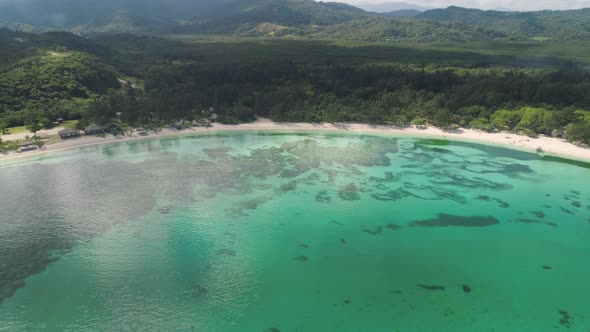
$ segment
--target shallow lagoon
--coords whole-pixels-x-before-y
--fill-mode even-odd
[[[153,139],[93,146],[0,163],[0,330],[174,330],[197,331],[546,331],[588,331],[590,327],[590,168],[544,160],[533,154],[472,144],[372,136],[312,134],[229,133]]]

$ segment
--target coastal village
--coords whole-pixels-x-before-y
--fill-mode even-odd
[[[210,128],[217,117],[214,108],[202,111],[203,117],[197,120],[177,120],[167,126],[161,123],[153,123],[148,126],[142,127],[135,127],[128,126],[118,121],[111,122],[103,125],[95,124],[90,124],[86,126],[80,126],[80,123],[76,120],[65,121],[61,118],[56,119],[53,123],[54,127],[46,130],[41,130],[32,126],[28,126],[24,131],[21,127],[17,128],[18,133],[11,133],[11,129],[6,129],[0,136],[0,143],[4,147],[0,152],[0,158],[8,156],[21,155],[33,152],[37,152],[47,150],[48,145],[63,144],[67,141],[80,141],[81,138],[88,137],[94,137],[100,139],[109,137],[119,139],[130,138],[145,137],[151,134],[169,133],[176,132],[192,128]],[[69,146],[75,146],[79,144],[66,144]],[[38,129],[32,133],[31,129]],[[85,143],[80,142],[82,146]]]

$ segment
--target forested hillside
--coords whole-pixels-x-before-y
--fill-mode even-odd
[[[79,117],[90,99],[104,93],[110,88],[116,88],[120,86],[113,68],[102,61],[99,57],[108,57],[112,51],[95,43],[68,33],[49,33],[37,35],[0,30],[0,48],[1,52],[0,71],[0,126],[8,126],[21,125],[30,121],[53,121],[58,117],[74,118]]]
[[[379,17],[362,20],[352,21],[326,27],[317,32],[310,34],[311,36],[319,38],[344,39],[372,41],[405,41],[428,42],[461,42],[475,40],[484,41],[509,37],[507,34],[478,27],[470,26],[462,23],[450,22],[439,22],[428,20],[415,20],[409,19],[395,20]]]
[[[38,35],[2,31],[0,42],[5,44],[0,80],[0,126],[40,123],[49,124],[54,118],[83,119],[82,123],[107,123],[116,119],[130,125],[148,126],[169,124],[180,119],[199,119],[204,109],[214,108],[221,122],[236,123],[253,120],[256,115],[282,121],[349,121],[403,125],[428,123],[443,127],[456,125],[484,130],[517,130],[532,135],[559,132],[567,128],[568,139],[590,142],[590,60],[585,43],[570,44],[497,42],[467,43],[457,37],[468,32],[456,23],[436,23],[445,26],[445,31],[458,30],[456,35],[443,36],[431,21],[411,20],[409,24],[424,24],[422,39],[433,34],[450,41],[437,47],[420,44],[354,42],[344,41],[230,38],[197,38],[188,36],[167,38],[129,34],[97,36],[88,40],[69,33],[49,33]],[[370,26],[357,28],[368,33],[364,36],[341,36],[348,21],[332,32],[332,38],[369,39],[372,33]],[[400,26],[392,26],[390,34],[376,38],[388,38],[404,33],[403,38],[415,38]],[[356,20],[388,25],[387,19]],[[468,30],[471,34],[483,34],[494,33],[482,29]],[[119,84],[118,77],[133,81],[139,84]]]
[[[4,29],[0,29],[0,68],[4,67],[14,62],[32,55],[41,54],[48,50],[74,50],[89,53],[100,57],[109,55],[111,50],[96,43],[67,32],[51,32],[39,34],[32,34]]]
[[[313,0],[237,0],[209,1],[167,0],[164,6],[160,0],[107,0],[98,2],[90,0],[54,0],[50,2],[38,0],[23,2],[15,0],[0,1],[0,25],[27,31],[69,30],[84,35],[131,33],[158,35],[183,34],[303,38],[329,38],[383,41],[439,42],[458,41],[476,41],[496,39],[575,40],[590,40],[590,9],[562,11],[514,12],[487,11],[457,7],[429,10],[423,12],[413,9],[383,13],[368,12],[350,5],[334,2],[317,2]]]
[[[99,43],[118,49],[119,53],[112,60],[132,75],[144,78],[144,90],[126,89],[112,92],[91,105],[85,116],[89,122],[108,122],[115,116],[114,112],[121,111],[123,120],[136,125],[147,125],[154,117],[166,123],[181,119],[198,119],[203,109],[215,108],[222,122],[235,123],[253,120],[256,114],[280,121],[350,121],[374,123],[391,123],[400,125],[430,123],[445,128],[452,124],[484,130],[518,130],[532,135],[553,133],[567,127],[570,139],[590,141],[590,96],[590,73],[582,69],[586,64],[578,64],[559,59],[529,57],[513,49],[514,44],[493,44],[481,53],[435,49],[426,50],[369,44],[343,45],[320,42],[247,40],[173,40],[129,35],[99,38]],[[497,52],[508,46],[505,51],[515,55],[489,55],[484,52]],[[142,62],[133,61],[140,52],[144,58]]]
[[[450,22],[461,22],[467,24],[479,26],[489,29],[503,32],[511,35],[515,38],[532,38],[543,39],[547,38],[557,40],[590,40],[590,9],[559,11],[513,12],[487,11],[475,9],[470,9],[452,6],[448,8],[431,10],[425,12],[417,16],[419,18]]]

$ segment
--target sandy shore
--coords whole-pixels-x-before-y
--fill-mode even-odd
[[[399,137],[408,137],[442,139],[457,141],[470,142],[504,147],[531,152],[536,152],[537,148],[541,147],[546,155],[556,156],[571,159],[590,162],[590,149],[585,149],[559,139],[546,137],[534,138],[508,133],[488,133],[467,129],[461,129],[454,132],[448,132],[436,128],[420,129],[413,127],[403,128],[387,126],[360,124],[330,124],[324,123],[320,124],[304,123],[277,123],[263,118],[253,123],[236,125],[229,125],[215,124],[209,128],[193,128],[181,130],[165,129],[158,133],[153,133],[148,136],[139,136],[135,135],[122,137],[116,137],[109,135],[105,137],[88,136],[66,140],[45,146],[41,150],[27,153],[13,153],[6,155],[0,155],[0,160],[37,155],[51,151],[57,151],[77,147],[114,142],[178,135],[201,132],[235,131],[239,130],[250,131],[262,131],[266,130],[273,131],[297,132],[306,131],[330,131],[348,133],[389,135]]]

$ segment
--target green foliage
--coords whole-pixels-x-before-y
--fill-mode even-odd
[[[150,111],[155,105],[150,105],[147,99],[141,99],[141,92],[129,87],[117,90],[112,89],[108,90],[106,94],[94,99],[90,104],[85,117],[89,122],[101,124],[106,124],[116,119],[132,125],[144,122],[151,118]]]
[[[578,110],[574,112],[574,122],[567,125],[566,128],[566,135],[568,140],[572,142],[581,142],[586,144],[590,144],[590,111]]]
[[[434,126],[442,128],[446,128],[450,126],[452,122],[452,115],[450,111],[446,109],[441,109],[434,113],[432,120],[432,123]]]
[[[588,126],[590,126],[590,111],[589,111],[578,110],[574,112],[574,115],[576,119],[579,123],[584,124]]]
[[[59,53],[64,53],[70,51],[76,51],[91,54],[99,57],[103,57],[111,55],[110,50],[94,42],[67,32],[49,32],[38,34],[32,34],[0,28],[0,71],[3,68],[28,57],[41,55],[42,54],[47,54],[47,51],[55,51]]]
[[[524,107],[518,110],[517,112],[520,118],[520,120],[516,128],[518,130],[522,130],[538,134],[551,134],[552,129],[557,128],[559,124],[556,117],[554,112],[543,108]]]
[[[367,18],[369,19],[350,21],[322,28],[317,32],[301,33],[316,38],[346,39],[370,41],[406,41],[429,42],[461,42],[473,40],[491,40],[501,38],[506,38],[507,34],[467,25],[455,22],[438,22],[430,20],[416,19],[390,19],[382,17]]]
[[[85,118],[81,119],[75,124],[74,129],[82,131],[83,130],[88,126],[91,124],[89,120]]]
[[[425,118],[421,117],[415,117],[411,122],[412,125],[417,126],[422,126],[427,124],[428,122],[429,121]]]
[[[230,123],[236,123],[251,122],[255,121],[255,118],[251,108],[243,105],[238,104],[227,108],[224,110],[223,115],[220,122],[229,124]]]
[[[517,126],[521,119],[519,112],[508,110],[503,109],[495,111],[491,118],[491,123],[496,129],[501,130],[512,130]]]
[[[8,122],[6,120],[0,119],[0,136],[4,134],[7,134]]]
[[[493,125],[491,124],[487,118],[477,118],[470,123],[470,127],[474,129],[483,131],[488,132],[493,132],[495,129]]]
[[[22,124],[27,114],[37,110],[42,110],[46,118],[52,121],[58,117],[67,118],[74,118],[80,114],[86,100],[104,92],[109,88],[119,86],[114,71],[99,59],[89,54],[77,52],[69,52],[64,54],[50,53],[48,55],[34,56],[24,59],[0,72],[0,116],[9,121],[11,126]]]
[[[475,25],[498,31],[504,32],[518,38],[533,38],[537,40],[553,39],[556,40],[590,40],[590,9],[586,9],[562,11],[511,12],[489,11],[485,11],[452,6],[445,9],[428,10],[417,17],[441,21],[449,21]]]
[[[28,124],[26,128],[35,135],[36,135],[36,131],[37,132],[43,128],[43,127],[40,123],[36,122],[34,122],[29,124]]]
[[[551,40],[590,40],[590,9],[559,11],[514,12],[486,11],[456,7],[431,10],[421,13],[414,11],[399,11],[387,14],[369,13],[347,4],[306,0],[239,0],[205,1],[169,0],[163,6],[160,0],[82,1],[52,0],[28,0],[26,6],[11,6],[12,1],[0,1],[0,26],[8,27],[37,32],[59,29],[66,29],[84,35],[127,33],[168,35],[173,34],[227,35],[282,37],[307,37],[340,38],[362,40],[398,41],[403,40],[429,42],[492,40],[498,38],[528,40],[541,43]],[[47,13],[60,13],[63,20],[56,26],[54,17]]]
[[[0,140],[0,153],[8,153],[8,152],[17,150],[18,146],[18,144],[14,141],[4,141]]]
[[[179,121],[200,119],[211,106],[224,124],[254,121],[255,116],[268,117],[276,121],[337,122],[341,121],[399,125],[431,123],[440,127],[449,127],[452,123],[487,131],[506,129],[548,134],[569,124],[589,124],[587,112],[575,110],[590,109],[590,73],[560,57],[546,62],[539,68],[521,67],[522,63],[532,60],[523,54],[520,44],[492,44],[486,47],[460,48],[459,44],[431,45],[400,45],[318,41],[249,39],[197,39],[190,37],[169,39],[143,36],[119,35],[96,38],[97,49],[108,49],[101,58],[86,53],[63,49],[49,53],[45,50],[3,67],[0,79],[0,123],[12,126],[23,123],[50,126],[59,116],[66,119],[83,118],[78,124],[81,129],[91,123],[103,124],[117,122],[125,133],[130,126],[139,125],[150,128]],[[143,84],[119,86],[115,74],[115,70]],[[578,125],[572,132],[584,132]]]
[[[567,126],[566,127],[567,139],[571,142],[582,142],[586,144],[590,144],[590,125],[582,123],[572,123]]]
[[[33,141],[33,142],[38,148],[42,148],[45,144],[45,142],[37,137],[35,137]]]

